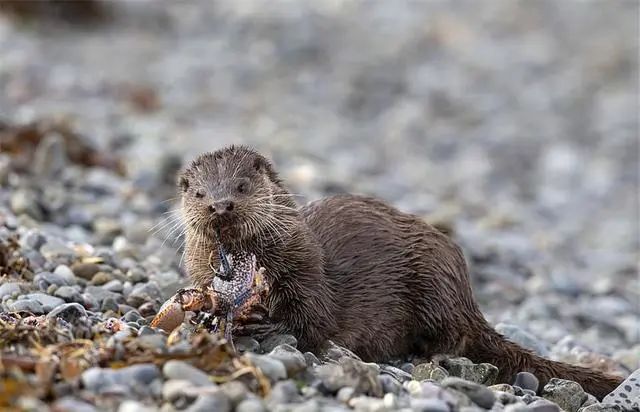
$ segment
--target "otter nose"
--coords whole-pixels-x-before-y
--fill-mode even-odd
[[[231,212],[234,208],[234,202],[230,200],[224,200],[216,202],[209,206],[209,210],[213,213],[215,213],[219,215],[223,215]]]

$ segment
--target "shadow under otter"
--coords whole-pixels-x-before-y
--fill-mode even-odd
[[[448,237],[416,216],[402,212],[375,198],[350,195],[328,197],[298,208],[269,161],[257,152],[243,146],[232,146],[199,156],[179,177],[186,233],[185,259],[187,271],[196,285],[202,286],[211,282],[210,252],[216,249],[215,230],[220,229],[221,241],[227,249],[247,251],[257,256],[258,266],[265,267],[270,290],[267,302],[269,317],[259,323],[240,325],[233,333],[263,336],[272,333],[290,333],[296,336],[301,350],[317,351],[329,339],[352,350],[365,360],[378,362],[412,354],[427,357],[437,354],[464,356],[475,362],[487,362],[499,367],[499,382],[511,383],[516,373],[528,370],[540,379],[541,387],[553,377],[577,381],[588,392],[601,399],[622,382],[622,378],[586,368],[553,361],[540,357],[510,341],[495,331],[484,318],[473,296],[463,255],[459,247]]]

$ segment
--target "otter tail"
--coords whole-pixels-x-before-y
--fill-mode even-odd
[[[516,374],[522,371],[526,371],[535,375],[540,381],[539,391],[552,378],[559,378],[574,381],[580,384],[585,391],[595,396],[600,400],[612,391],[623,381],[622,377],[607,374],[591,369],[546,359],[510,341],[487,325],[472,345],[468,349],[464,355],[475,362],[488,362],[499,368],[499,382],[512,383]]]

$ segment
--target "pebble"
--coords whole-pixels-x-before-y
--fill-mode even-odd
[[[53,410],[63,412],[69,411],[70,412],[97,412],[97,410],[94,406],[89,403],[70,396],[59,398],[53,405]]]
[[[416,365],[412,372],[412,377],[417,380],[420,381],[428,379],[439,382],[449,376],[449,373],[443,368],[430,362]]]
[[[67,302],[76,302],[81,301],[82,298],[80,292],[81,289],[77,286],[62,286],[57,288],[53,295],[62,299]]]
[[[273,406],[277,405],[290,403],[298,401],[301,399],[298,389],[295,383],[291,380],[287,380],[285,381],[281,381],[276,383],[272,388],[267,401],[268,404]]]
[[[291,377],[306,369],[306,362],[303,354],[296,349],[296,348],[285,343],[277,346],[266,356],[268,356],[277,360],[283,363],[287,372],[287,376]]]
[[[236,412],[266,412],[266,409],[262,402],[258,399],[245,399],[238,404],[235,409]]]
[[[47,317],[53,319],[60,318],[72,324],[76,324],[79,320],[87,318],[87,313],[84,307],[77,303],[67,303],[59,306],[54,309],[47,314]]]
[[[495,402],[495,396],[493,392],[485,386],[477,383],[454,377],[447,377],[441,383],[441,385],[446,388],[452,388],[461,392],[468,396],[474,403],[483,408],[490,409]]]
[[[493,385],[498,375],[498,368],[488,363],[475,364],[466,358],[449,358],[444,361],[443,365],[448,372],[450,376],[458,377],[469,381],[486,385]]]
[[[227,382],[219,386],[220,390],[226,395],[234,406],[238,405],[242,401],[247,398],[247,397],[250,392],[246,385],[239,381],[236,380]]]
[[[587,399],[587,395],[579,384],[575,382],[556,378],[552,378],[544,387],[542,391],[542,396],[558,405],[567,412],[576,412]]]
[[[261,355],[249,352],[244,355],[244,356],[257,367],[272,381],[276,381],[286,379],[287,375],[287,371],[283,363],[278,360],[265,355]]]
[[[241,353],[248,352],[255,352],[259,351],[260,347],[260,343],[256,339],[246,336],[240,336],[234,339],[234,344],[237,351]]]
[[[259,344],[261,348],[264,352],[270,352],[276,347],[280,345],[288,345],[294,348],[298,347],[297,346],[297,340],[294,336],[286,334],[281,334],[270,336]]]
[[[72,271],[76,276],[86,280],[91,280],[94,275],[99,272],[100,268],[98,264],[92,263],[81,263],[79,262],[72,265],[71,268]]]
[[[619,405],[627,409],[635,408],[640,409],[640,368],[631,373],[616,389],[602,399],[603,404]]]
[[[164,364],[162,371],[166,379],[185,380],[197,386],[209,386],[214,385],[207,374],[199,369],[185,362],[177,360],[170,360]]]
[[[184,410],[186,412],[232,412],[232,407],[231,403],[224,393],[219,391],[212,394],[202,395],[198,397],[196,401]]]
[[[537,400],[530,403],[528,405],[529,410],[537,412],[561,412],[560,407],[554,403],[548,401],[543,399]]]
[[[140,402],[132,400],[126,400],[121,403],[116,412],[153,412],[157,411],[157,407],[150,405],[146,405]]]
[[[537,392],[539,386],[539,382],[537,378],[532,374],[528,372],[519,372],[516,376],[513,385],[521,388],[530,390],[534,392]]]
[[[20,295],[21,289],[20,284],[17,282],[7,282],[0,285],[0,299],[4,298],[5,296],[9,296],[13,297],[18,295],[19,293]]]
[[[613,404],[597,403],[581,408],[579,412],[622,412],[628,410],[619,404]],[[634,409],[637,411],[639,408]]]
[[[112,390],[121,391],[124,393],[132,393],[132,391],[146,391],[145,387],[160,376],[160,372],[156,366],[151,364],[137,364],[119,369],[111,369],[92,367],[82,373],[81,377],[81,381],[84,387],[90,391],[98,394],[111,392]]]
[[[444,400],[436,399],[432,399],[412,398],[410,402],[411,407],[412,411],[421,412],[448,412],[451,410],[448,404]]]

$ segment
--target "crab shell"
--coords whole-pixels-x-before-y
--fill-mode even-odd
[[[184,289],[179,291],[161,306],[157,314],[151,322],[150,326],[158,328],[170,333],[180,325],[184,320],[187,311],[194,311],[209,310],[216,307],[216,300],[214,295],[209,291],[205,291],[198,289]]]

